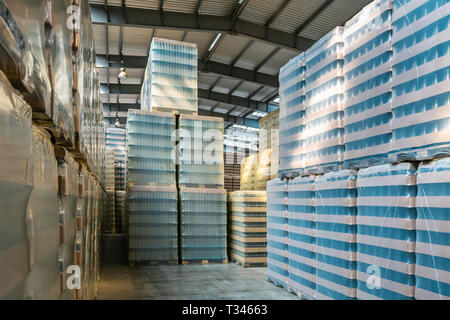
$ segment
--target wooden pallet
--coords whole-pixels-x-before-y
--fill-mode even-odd
[[[189,264],[208,264],[215,263],[224,264],[228,264],[228,259],[215,259],[211,260],[182,260],[182,264],[184,265]]]
[[[178,265],[178,260],[146,260],[142,261],[131,261],[128,263],[129,267],[133,267],[132,268],[140,266],[157,265]]]
[[[241,266],[246,268],[249,267],[267,267],[267,262],[257,262],[259,263],[253,262],[255,263],[249,262],[245,262],[237,260],[233,260],[236,264],[241,265]]]
[[[180,184],[180,188],[197,188],[214,189],[224,189],[224,186],[212,185],[194,184]]]

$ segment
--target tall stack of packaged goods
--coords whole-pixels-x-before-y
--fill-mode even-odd
[[[105,216],[103,220],[103,228],[105,233],[110,233],[114,234],[116,229],[115,224],[115,188],[114,165],[114,150],[106,150],[105,169],[105,187],[107,196],[106,201],[107,201],[106,206]]]
[[[280,71],[280,177],[285,180],[274,179],[268,182],[268,279],[284,287],[284,282],[272,270],[279,270],[281,262],[271,259],[270,255],[281,254],[270,242],[270,238],[284,233],[271,227],[271,220],[283,222],[276,213],[285,199],[284,193],[275,193],[275,186],[286,183],[288,192],[287,213],[288,289],[307,299],[450,299],[450,283],[448,279],[450,230],[444,213],[450,208],[449,195],[450,115],[448,17],[450,5],[446,0],[376,0],[369,4],[346,23],[327,34],[305,53],[305,78],[297,77],[294,84],[288,80],[295,75],[296,62],[303,54],[291,60]],[[288,120],[294,87],[301,88],[305,80],[306,86],[304,108],[297,107],[298,111],[305,110],[295,125],[304,124],[304,130],[293,142],[286,133],[290,128]],[[291,143],[303,146],[304,162],[295,166],[285,160],[283,148]]]
[[[127,195],[128,260],[130,265],[145,263],[168,262],[178,262],[178,221],[177,216],[178,208],[177,204],[176,169],[173,157],[175,150],[175,142],[172,137],[176,127],[176,120],[173,114],[129,109],[127,121]]]
[[[277,109],[259,120],[259,148],[260,158],[260,163],[266,163],[270,168],[269,174],[267,180],[273,179],[278,177],[279,161],[279,119],[280,109]],[[266,180],[260,182],[265,188]]]
[[[73,26],[67,24],[67,8],[72,5],[72,1],[15,1],[5,0],[0,2],[0,22],[4,27],[0,33],[0,48],[3,53],[0,58],[1,128],[1,139],[9,152],[0,156],[3,169],[0,178],[1,191],[0,203],[6,210],[0,225],[6,228],[0,232],[0,242],[12,244],[0,251],[0,271],[0,297],[7,299],[86,299],[95,298],[99,275],[100,225],[103,214],[105,197],[104,180],[105,142],[102,107],[99,98],[99,85],[96,72],[89,1],[80,1],[77,5],[80,10],[80,21]],[[76,291],[66,287],[67,269],[74,265],[80,268],[81,285]],[[80,118],[76,115],[85,112],[86,125],[91,139],[89,148],[81,139]],[[84,53],[90,58],[85,59],[84,70],[90,74],[79,74],[80,60]],[[90,204],[85,206],[87,194],[85,190],[92,190]],[[90,93],[80,95],[80,91],[90,87]],[[80,96],[86,97],[81,105]]]

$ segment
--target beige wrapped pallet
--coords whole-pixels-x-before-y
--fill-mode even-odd
[[[229,231],[230,255],[231,259],[245,267],[266,265],[266,247],[267,243],[266,234],[266,203],[267,199],[265,191],[237,191],[228,194],[229,208]]]

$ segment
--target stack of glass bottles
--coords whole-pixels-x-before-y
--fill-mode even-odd
[[[106,144],[108,149],[114,150],[115,172],[115,182],[116,190],[125,190],[125,184],[126,162],[126,129],[113,127],[106,127]]]
[[[114,166],[114,150],[107,150],[105,160],[105,186],[107,197],[106,209],[104,218],[103,220],[104,232],[111,233],[115,233],[115,189]]]
[[[392,25],[393,29],[392,40],[393,51],[392,64],[393,75],[391,84],[392,88],[392,113],[393,117],[391,123],[392,138],[389,157],[394,161],[415,160],[425,160],[444,155],[450,155],[449,130],[450,132],[450,44],[448,40],[450,36],[449,14],[450,6],[449,1],[435,0],[424,1],[420,0],[393,0]]]
[[[277,178],[269,181],[267,184],[267,262],[268,266],[267,275],[268,280],[279,286],[287,289],[289,275],[288,270],[288,213],[288,187],[287,182]]]
[[[153,112],[129,109],[128,113],[127,124],[127,181],[128,185],[144,186],[149,185],[175,186],[176,182],[175,177],[175,140],[176,136],[175,125],[175,116],[169,113]]]
[[[344,138],[345,142],[344,165],[345,169],[355,169],[387,163],[390,139],[391,141],[390,122],[392,117],[390,109],[391,105],[391,86],[390,82],[392,77],[391,64],[392,52],[391,37],[392,33],[391,20],[392,10],[390,0],[377,0],[371,3],[345,24],[344,35],[345,45],[344,66],[345,114],[344,119],[345,133]]]
[[[314,188],[315,192],[315,212],[314,216],[315,230],[315,243],[314,247],[316,262],[316,298],[321,299],[334,299],[343,300],[356,298],[356,185],[357,171],[351,170],[344,170],[336,172],[330,172],[324,175],[316,177]]]
[[[315,298],[315,280],[316,266],[314,248],[315,239],[314,235],[315,223],[314,212],[315,214],[314,201],[315,194],[314,189],[315,176],[306,176],[304,177],[297,177],[290,181],[288,185],[288,253],[289,265],[288,269],[289,273],[288,290],[295,292],[297,295],[307,299],[311,299]]]
[[[223,118],[189,115],[181,115],[179,119],[179,135],[180,141],[179,146],[179,185],[190,187],[204,186],[212,188],[224,187],[224,165],[223,160],[224,146],[223,137],[224,123]]]
[[[403,163],[395,165],[387,164],[359,170],[357,181],[357,262],[357,299],[372,299],[402,300],[414,298],[415,232],[416,210],[415,206],[416,192],[416,169],[411,163]],[[370,281],[374,273],[379,277],[380,288]]]
[[[178,41],[157,38],[153,38],[149,54],[149,59],[141,93],[141,105],[143,110],[160,111],[164,112],[176,110],[181,114],[196,114],[198,111],[198,86],[197,82],[198,78],[198,52],[196,44]]]
[[[344,128],[343,124],[344,112],[343,106],[344,98],[343,56],[344,49],[343,27],[336,27],[307,50],[305,55],[306,61],[306,94],[307,106],[305,110],[305,126],[304,135],[306,158],[305,166],[307,174],[319,174],[339,170],[343,160],[344,146]]]
[[[120,190],[116,190],[115,193],[115,232],[118,233],[126,233],[126,218],[125,211],[126,191]]]
[[[248,156],[243,158],[241,164],[240,180],[240,184],[241,190],[254,190],[256,181],[255,177],[257,164],[258,160],[258,154],[252,154]]]
[[[176,187],[146,186],[129,186],[127,195],[128,223],[128,258],[130,264],[154,262],[158,261],[165,262],[178,262],[178,196]]]
[[[187,188],[182,187],[180,190],[181,226],[181,258],[183,262],[201,260],[227,260],[227,197],[225,189]]]
[[[266,199],[267,201],[266,191],[236,191],[229,194],[230,211],[229,228],[229,240],[231,248],[231,259],[239,263],[245,267],[252,266],[259,266],[267,264],[267,252],[266,248],[267,244],[266,213]]]
[[[303,133],[305,122],[305,104],[306,100],[305,91],[305,55],[303,53],[292,59],[284,66],[280,70],[279,78],[280,86],[279,93],[280,91],[279,136],[279,176],[294,176],[302,173],[305,165],[305,148],[304,144]]]

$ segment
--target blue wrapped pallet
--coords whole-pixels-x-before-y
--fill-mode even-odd
[[[218,260],[222,261],[227,260],[227,195],[225,189],[187,188],[180,188],[181,228],[181,258],[183,262],[209,260]]]
[[[410,162],[394,165],[386,164],[365,169],[361,169],[358,173],[357,185],[358,189],[357,208],[357,278],[358,282],[357,299],[372,299],[399,300],[414,299],[415,240],[416,236],[415,224],[416,214],[415,202],[416,196],[416,169]]]
[[[305,177],[298,177],[289,182],[288,189],[288,253],[289,265],[288,270],[289,274],[288,289],[307,299],[311,299],[315,298],[315,280],[316,266],[314,248],[315,239],[314,234],[315,225],[314,220],[314,215],[315,211],[314,204],[314,196],[315,198],[314,185],[315,179],[312,175]]]
[[[431,299],[450,300],[450,181],[450,158],[443,158],[427,163],[420,163],[417,175],[417,192],[416,207],[417,211],[416,230],[416,266],[415,270],[416,282],[415,295],[416,299]]]
[[[450,8],[450,2],[443,0],[409,0],[393,0],[393,16],[392,20],[393,32],[392,38],[393,48],[392,66],[393,74],[391,85],[393,94],[392,101],[392,111],[393,117],[391,122],[392,138],[390,146],[390,157],[393,161],[416,160],[425,160],[437,157],[450,155],[450,143],[449,139],[450,123],[450,40],[449,14]]]
[[[280,87],[279,91],[280,95],[279,134],[279,177],[290,176],[302,175],[305,164],[305,148],[303,136],[303,132],[305,123],[305,108],[306,104],[305,89],[305,55],[302,53],[291,60],[280,69],[279,79]]]
[[[316,261],[316,298],[321,299],[356,299],[356,184],[357,172],[353,170],[343,170],[338,172],[331,172],[316,178],[315,183],[315,211],[314,215],[315,229],[315,244],[314,248]]]
[[[306,62],[306,99],[304,136],[306,157],[305,170],[307,174],[321,174],[326,172],[339,170],[342,165],[344,149],[344,103],[344,95],[343,56],[344,50],[343,27],[337,27],[315,43],[305,54]]]
[[[392,51],[391,39],[392,33],[391,21],[392,9],[390,0],[376,0],[371,3],[345,24],[344,35],[345,47],[343,72],[345,79],[344,85],[345,95],[344,106],[345,110],[344,121],[345,132],[344,137],[345,148],[344,157],[344,169],[357,169],[387,163],[391,133],[390,129],[391,111],[391,86],[390,82],[392,77],[391,65]]]
[[[287,289],[289,277],[288,268],[289,263],[288,256],[288,186],[287,182],[277,178],[272,180],[268,181],[267,186],[267,263],[268,267],[267,272],[267,279],[277,285]]]

